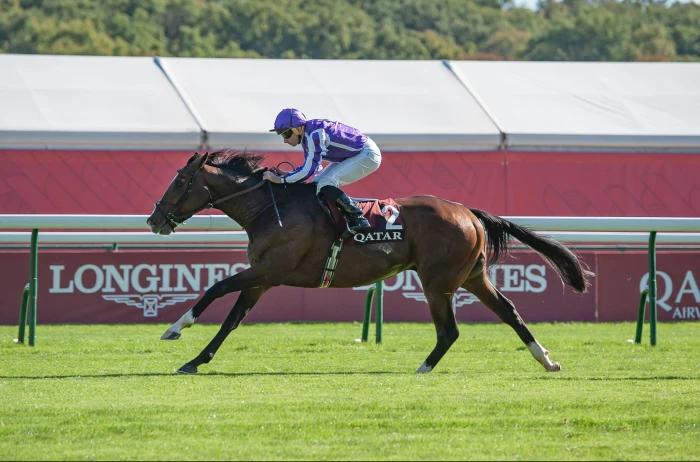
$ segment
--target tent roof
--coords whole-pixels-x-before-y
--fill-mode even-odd
[[[482,104],[505,135],[509,149],[568,148],[694,148],[700,147],[700,63],[610,63],[588,62],[495,62],[453,61],[449,63],[455,73]]]
[[[196,149],[200,142],[200,128],[170,84],[151,58],[29,55],[0,55],[0,108],[0,146],[5,148],[98,149]]]
[[[374,138],[384,151],[452,151],[505,149],[524,150],[674,150],[698,152],[700,145],[700,63],[507,62],[449,61],[315,60],[165,58],[116,57],[32,55],[0,55],[0,148],[195,150],[205,142],[212,148],[233,148],[272,151],[291,149],[268,131],[280,108],[299,107],[311,118],[328,118],[351,124]]]
[[[209,135],[209,143],[214,147],[235,147],[266,150],[283,150],[285,146],[274,134],[268,133],[279,110],[286,107],[298,107],[310,118],[327,118],[351,125],[372,136],[384,150],[441,150],[496,149],[500,141],[500,133],[484,111],[443,63],[438,61],[305,60],[161,58],[160,63]]]

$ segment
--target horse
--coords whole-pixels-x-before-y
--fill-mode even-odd
[[[161,339],[172,340],[180,338],[182,329],[192,326],[212,301],[232,292],[241,293],[214,337],[196,357],[179,368],[177,373],[194,374],[202,364],[209,363],[230,332],[237,328],[262,295],[271,288],[282,285],[310,288],[319,287],[331,245],[337,238],[337,231],[327,211],[316,197],[314,183],[273,184],[263,180],[262,155],[223,150],[211,153],[194,154],[172,180],[146,222],[153,233],[165,235],[172,233],[178,225],[204,209],[213,207],[223,212],[242,226],[249,238],[247,252],[250,268],[213,284],[190,309],[166,330]],[[420,278],[436,332],[436,344],[415,373],[427,373],[433,370],[460,335],[452,302],[454,294],[460,287],[469,291],[513,329],[535,359],[548,371],[560,371],[560,364],[551,360],[549,353],[535,338],[517,311],[512,301],[505,297],[489,279],[487,267],[509,252],[509,236],[513,237],[535,250],[554,268],[564,283],[579,292],[586,292],[591,274],[574,253],[558,242],[484,211],[430,195],[418,195],[396,199],[406,230],[406,238],[401,241],[344,246],[330,286],[336,288],[350,288],[374,283],[406,270],[415,270]]]

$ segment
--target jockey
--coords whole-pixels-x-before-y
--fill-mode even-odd
[[[293,146],[302,145],[305,157],[303,165],[288,173],[280,176],[270,171],[264,172],[263,178],[275,183],[295,183],[309,179],[316,184],[317,196],[326,198],[332,203],[336,204],[346,219],[349,231],[354,234],[371,230],[369,223],[364,217],[360,208],[339,187],[359,180],[367,176],[379,168],[381,161],[381,153],[375,142],[356,129],[338,122],[322,119],[307,119],[300,110],[292,108],[284,108],[277,116],[272,130],[283,137],[284,143]],[[323,159],[331,164],[324,169],[321,165]]]

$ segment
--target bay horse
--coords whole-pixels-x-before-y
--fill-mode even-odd
[[[337,236],[331,220],[316,197],[314,184],[272,184],[262,179],[261,155],[229,151],[201,154],[195,153],[173,179],[147,221],[153,233],[166,235],[172,233],[178,225],[206,207],[216,207],[245,228],[249,241],[247,252],[250,268],[211,285],[190,310],[168,328],[161,338],[167,340],[180,338],[182,329],[192,325],[213,300],[233,292],[241,293],[214,338],[196,357],[178,369],[179,373],[196,373],[200,365],[210,362],[230,332],[235,329],[264,293],[274,286],[319,287],[322,273],[332,244]],[[570,250],[554,240],[486,212],[432,196],[424,195],[396,199],[406,230],[406,240],[344,246],[330,287],[349,288],[374,283],[406,270],[414,269],[420,278],[435,328],[437,338],[435,346],[416,372],[431,372],[459,336],[452,299],[456,289],[464,288],[473,294],[505,323],[512,327],[537,361],[548,371],[560,371],[560,365],[550,359],[549,353],[535,338],[511,302],[490,282],[487,267],[509,251],[508,241],[510,235],[536,251],[554,268],[564,282],[580,293],[586,290],[590,274]]]

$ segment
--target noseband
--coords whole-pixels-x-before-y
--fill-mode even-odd
[[[195,214],[205,209],[210,208],[234,198],[248,193],[261,187],[266,183],[263,179],[253,186],[237,192],[222,197],[217,199],[214,199],[209,188],[205,185],[202,186],[208,193],[209,199],[206,203],[196,209],[187,217],[178,217],[172,212],[164,212],[161,206],[170,204],[164,204],[160,201],[156,202],[155,211],[164,217],[173,230],[180,224]],[[194,172],[190,177],[185,191],[172,206],[173,210],[178,208],[191,191],[194,178]],[[181,170],[178,170],[178,175],[182,174]]]

